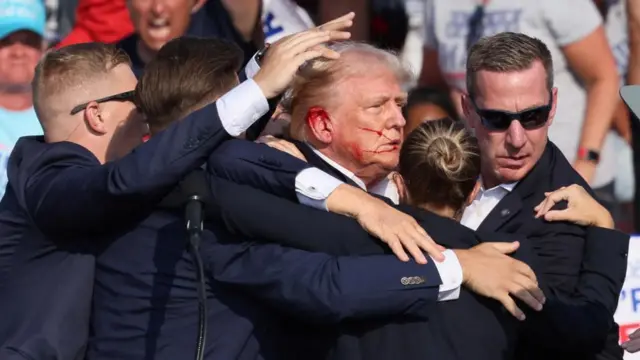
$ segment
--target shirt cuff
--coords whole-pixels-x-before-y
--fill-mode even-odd
[[[257,74],[260,69],[260,67],[256,59],[256,55],[254,55],[247,64],[244,69],[247,79],[251,79]]]
[[[261,89],[252,79],[247,79],[217,100],[216,105],[222,126],[230,135],[234,137],[238,136],[244,132],[259,119],[269,111],[269,105]]]
[[[460,290],[463,278],[462,269],[457,257],[455,253],[451,250],[445,250],[443,253],[445,260],[440,262],[433,260],[441,278],[442,282],[439,288],[438,301],[447,301],[459,299]]]
[[[326,200],[336,188],[344,183],[317,168],[307,168],[299,173],[296,177],[295,182],[296,194],[298,199],[301,204],[318,209],[328,211]]]

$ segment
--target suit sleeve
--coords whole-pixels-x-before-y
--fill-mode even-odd
[[[216,281],[228,285],[286,313],[311,321],[326,323],[334,323],[349,319],[373,318],[392,315],[420,319],[426,319],[437,299],[440,278],[433,262],[422,266],[410,261],[404,263],[389,255],[379,255],[356,257],[334,257],[330,255],[287,248],[274,244],[235,243],[222,233],[216,235],[220,242],[203,244],[202,251],[210,276]]]
[[[309,251],[322,252],[336,256],[363,255],[376,255],[391,253],[381,242],[365,232],[356,221],[343,216],[300,205],[290,200],[275,196],[245,185],[241,185],[219,178],[211,177],[213,204],[206,209],[208,215],[212,220],[222,221],[230,232],[254,239],[262,239],[279,244]]]
[[[527,341],[534,341],[545,347],[560,349],[579,349],[596,352],[601,349],[613,325],[613,318],[626,272],[626,254],[628,247],[629,236],[614,230],[593,227],[586,230],[583,264],[574,291],[568,296],[564,290],[558,290],[553,283],[547,282],[548,276],[540,271],[540,258],[533,254],[534,250],[525,239],[518,251],[539,276],[540,286],[548,299],[540,313],[527,309],[527,320],[523,328],[526,334]]]
[[[295,194],[296,180],[301,172],[312,167],[307,163],[288,154],[265,145],[241,140],[230,140],[217,148],[207,161],[207,170],[216,177],[251,186],[277,196],[295,200]]]
[[[266,101],[255,81],[246,81],[225,95],[216,102],[190,114],[187,118],[174,124],[119,160],[100,166],[95,160],[91,161],[86,157],[80,161],[69,153],[51,154],[36,162],[30,172],[30,177],[26,179],[25,202],[30,216],[41,230],[53,234],[101,234],[124,222],[129,223],[145,213],[188,173],[205,162],[210,153],[224,141],[241,133],[266,111]],[[239,103],[244,105],[241,110],[237,109]],[[224,115],[222,120],[218,114]]]

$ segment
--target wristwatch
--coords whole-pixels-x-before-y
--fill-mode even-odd
[[[265,46],[260,50],[256,53],[255,58],[256,61],[259,66],[263,65],[262,64],[262,61],[268,50],[270,46],[270,44],[269,43],[265,43]]]
[[[578,150],[578,160],[584,160],[592,162],[596,164],[598,163],[600,158],[600,154],[599,151],[594,151],[596,150],[589,149],[582,147],[581,146]]]

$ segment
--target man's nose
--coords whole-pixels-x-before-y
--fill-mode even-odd
[[[25,42],[16,40],[11,43],[8,47],[10,50],[9,55],[13,58],[22,58],[25,54],[28,47],[29,47]]]
[[[511,123],[508,129],[507,128],[506,140],[509,145],[517,149],[521,148],[525,145],[526,141],[526,132],[519,120],[515,120],[511,122]]]
[[[153,2],[151,8],[151,12],[156,16],[162,15],[165,9],[165,0],[153,0]]]
[[[404,127],[406,124],[406,120],[402,112],[402,108],[395,104],[390,117],[390,123],[391,127]]]

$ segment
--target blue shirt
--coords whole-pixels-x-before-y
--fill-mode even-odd
[[[9,111],[0,107],[0,200],[4,194],[8,180],[6,171],[9,157],[14,145],[20,137],[28,135],[42,135],[43,131],[33,108],[22,111]]]

